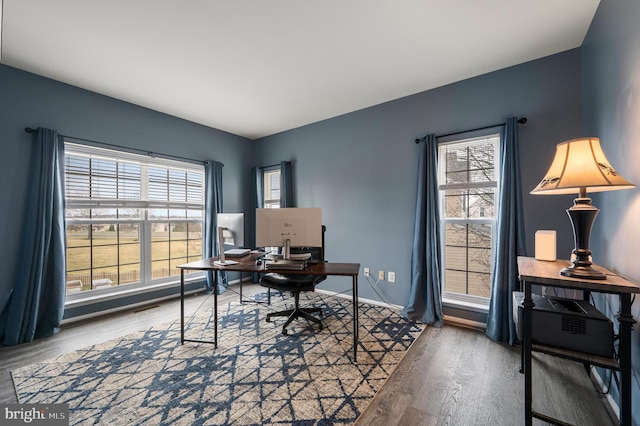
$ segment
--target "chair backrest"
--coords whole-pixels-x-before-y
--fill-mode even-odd
[[[292,254],[311,253],[311,259],[318,262],[326,262],[325,256],[325,252],[324,248],[325,244],[325,236],[326,226],[322,225],[322,247],[291,247],[290,251]]]

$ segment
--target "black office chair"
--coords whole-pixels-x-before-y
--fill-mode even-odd
[[[316,285],[327,278],[325,275],[298,274],[291,274],[267,273],[260,280],[261,285],[270,289],[293,293],[294,297],[294,308],[288,310],[268,313],[265,321],[270,322],[271,318],[283,316],[288,318],[282,328],[282,334],[287,335],[287,331],[286,327],[294,320],[301,317],[319,325],[319,330],[323,329],[322,320],[310,314],[319,313],[322,318],[322,309],[317,307],[305,308],[301,308],[299,302],[300,293],[304,291],[314,291]],[[325,262],[324,253],[324,235],[326,228],[323,224],[322,229],[322,247],[291,247],[291,254],[306,253],[311,253],[311,258],[310,262]]]

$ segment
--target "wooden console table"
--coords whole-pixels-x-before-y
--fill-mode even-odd
[[[525,425],[531,426],[533,417],[555,424],[565,424],[558,420],[532,410],[532,351],[537,351],[572,360],[621,372],[620,391],[620,425],[632,425],[631,388],[631,332],[635,321],[631,313],[631,294],[640,292],[640,287],[598,266],[593,265],[607,275],[606,280],[594,280],[573,278],[560,275],[560,270],[571,263],[565,260],[558,260],[554,262],[540,261],[530,257],[518,257],[519,278],[524,288],[523,312],[523,368],[525,376]],[[618,359],[601,357],[556,347],[532,343],[532,312],[535,305],[532,299],[531,285],[539,285],[578,290],[586,292],[597,292],[618,295],[620,302],[620,311],[616,317],[619,325],[619,344]]]

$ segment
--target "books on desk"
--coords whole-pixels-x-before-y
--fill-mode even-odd
[[[311,259],[311,253],[291,253],[290,255],[290,259],[296,261],[300,261],[307,260]]]
[[[252,250],[245,248],[238,248],[236,249],[230,249],[225,251],[224,253],[225,257],[242,257],[249,254]]]
[[[311,253],[291,253],[290,256],[289,260],[294,261],[307,261],[311,260]],[[280,260],[284,260],[283,255],[281,254],[269,253],[265,255],[265,259],[268,260],[274,260],[272,261]]]
[[[303,270],[306,268],[307,264],[306,260],[267,260],[265,264],[265,269],[294,270]]]

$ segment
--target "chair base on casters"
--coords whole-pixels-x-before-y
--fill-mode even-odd
[[[287,335],[288,333],[286,327],[294,320],[298,318],[303,318],[319,325],[319,329],[323,330],[322,320],[311,315],[311,313],[318,313],[322,316],[322,308],[300,308],[299,303],[299,292],[294,292],[295,301],[295,305],[294,309],[269,313],[267,314],[266,321],[271,322],[271,317],[289,317],[282,328],[282,334]]]

